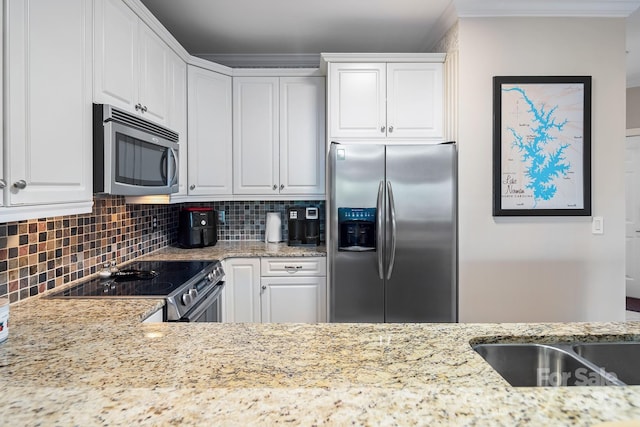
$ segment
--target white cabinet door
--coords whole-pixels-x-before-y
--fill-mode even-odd
[[[111,104],[135,113],[135,106],[138,102],[138,74],[139,70],[138,61],[138,38],[139,34],[138,27],[139,19],[132,10],[120,0],[95,0],[95,27],[94,50],[95,55],[94,92],[94,98],[97,103]]]
[[[223,289],[223,322],[233,322],[237,323],[248,322],[260,322],[261,317],[260,308],[260,258],[232,258],[224,260],[225,282],[225,286]]]
[[[96,27],[94,41],[95,58],[94,99],[96,103],[111,104],[160,124],[166,125],[168,112],[168,76],[169,70],[168,57],[173,52],[122,0],[95,0],[96,10],[94,19]]]
[[[142,106],[143,116],[146,118],[161,124],[166,124],[167,120],[168,102],[167,85],[168,79],[168,57],[169,53],[173,53],[163,41],[144,23],[140,22],[139,27],[139,48],[138,99]]]
[[[189,140],[188,173],[189,195],[230,195],[232,191],[232,88],[231,77],[193,66],[188,66],[188,136]]]
[[[392,138],[443,138],[443,67],[441,63],[388,63],[387,68],[387,137]]]
[[[5,147],[8,157],[7,184],[12,187],[7,193],[10,205],[63,204],[82,201],[86,202],[92,200],[91,162],[92,118],[92,3],[85,0],[11,0],[6,2],[5,59]]]
[[[3,132],[0,132],[0,207],[4,206],[5,196],[4,198],[5,191],[8,191],[6,186],[7,180],[4,169],[4,137]],[[0,57],[4,58],[3,54],[4,38],[3,36],[4,32],[4,7],[0,7]],[[0,102],[0,129],[4,129],[3,118],[3,112],[4,102]],[[3,85],[0,84],[0,99],[4,100]],[[0,67],[0,81],[3,81],[3,77],[4,67]]]
[[[261,282],[261,293],[260,298],[261,304],[262,322],[289,322],[314,323],[326,321],[326,277],[262,277]]]
[[[179,171],[178,180],[179,184],[178,191],[175,195],[186,196],[188,187],[187,183],[188,177],[187,172],[188,168],[187,164],[188,154],[187,121],[187,65],[178,55],[172,52],[168,57],[168,86],[167,93],[169,98],[167,114],[167,127],[179,133]]]
[[[238,194],[259,194],[277,195],[280,189],[279,174],[279,77],[238,77],[233,79],[233,193]]]
[[[386,137],[386,65],[374,63],[359,63],[355,64],[331,63],[329,67],[329,92],[330,106],[329,110],[330,128],[330,137],[335,138],[347,137],[370,138],[378,139]]]
[[[280,77],[280,115],[279,174],[280,194],[290,194],[299,195],[324,193],[325,147],[325,79],[321,77]]]

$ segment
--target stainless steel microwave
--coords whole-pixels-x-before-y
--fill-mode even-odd
[[[179,150],[178,133],[137,116],[107,104],[94,104],[93,117],[93,163],[94,193],[131,196],[171,194],[178,191],[178,156]]]

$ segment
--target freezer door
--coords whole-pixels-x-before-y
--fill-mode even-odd
[[[457,198],[456,179],[456,150],[454,144],[387,146],[386,157],[386,177],[388,190],[389,226],[388,239],[391,243],[386,263],[390,272],[385,288],[386,322],[457,322],[457,260],[456,237],[457,225],[456,202]]]
[[[331,144],[329,158],[330,197],[329,202],[329,236],[328,247],[330,286],[330,322],[384,322],[384,306],[383,269],[384,253],[382,248],[383,230],[377,225],[382,223],[381,211],[377,208],[375,219],[375,245],[362,241],[357,235],[343,236],[341,245],[341,233],[366,233],[371,224],[365,227],[350,226],[357,223],[360,213],[364,220],[371,220],[371,209],[384,206],[384,183],[385,151],[383,145],[359,145]],[[338,212],[341,207],[343,222],[348,220],[354,224],[341,226]]]

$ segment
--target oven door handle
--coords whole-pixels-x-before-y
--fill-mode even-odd
[[[224,281],[215,286],[213,291],[202,301],[192,310],[184,315],[180,320],[186,322],[191,322],[201,316],[220,296],[224,286]]]

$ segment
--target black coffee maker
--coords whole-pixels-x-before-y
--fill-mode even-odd
[[[320,243],[320,232],[319,211],[317,207],[287,207],[288,233],[288,246],[318,246]]]
[[[217,243],[217,212],[211,208],[201,207],[190,207],[181,209],[179,215],[178,238],[178,246],[185,248],[190,248],[212,246]]]

